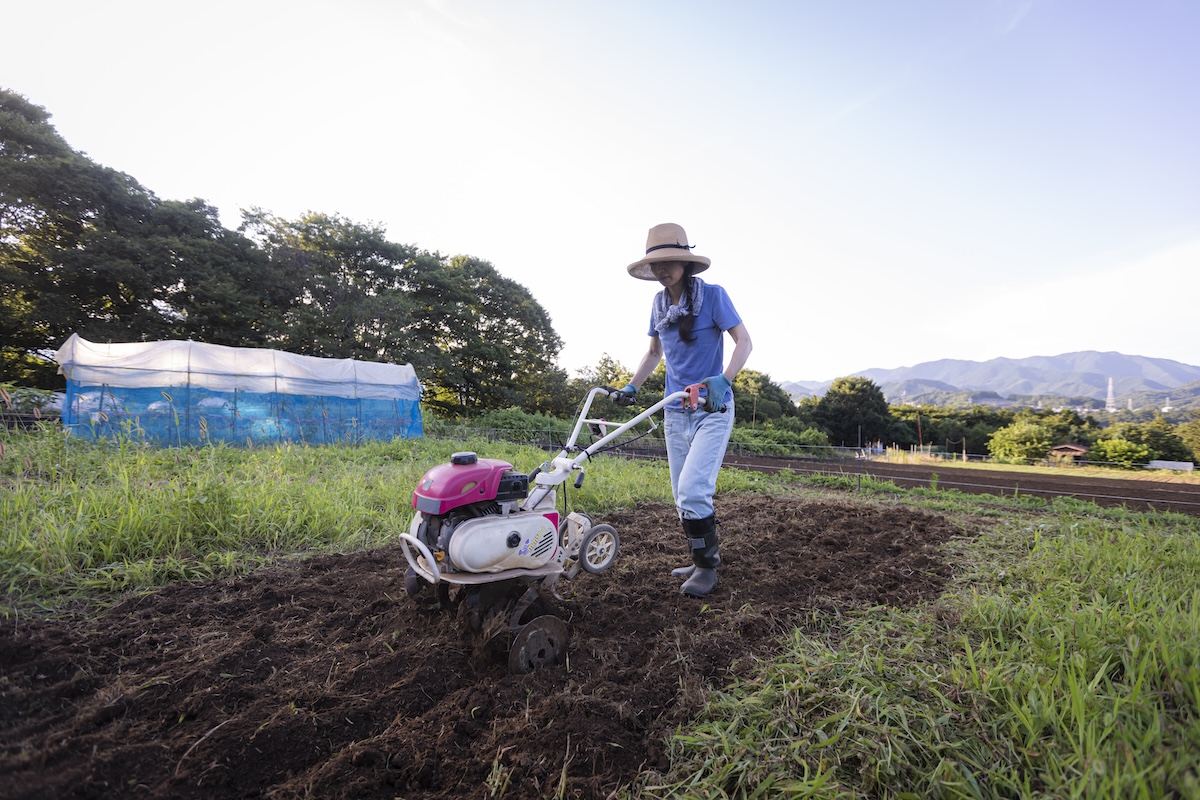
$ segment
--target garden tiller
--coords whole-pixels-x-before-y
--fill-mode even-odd
[[[426,471],[413,495],[414,518],[408,532],[399,535],[408,566],[405,587],[410,597],[432,587],[440,607],[456,606],[465,611],[469,624],[489,642],[504,638],[508,645],[508,665],[512,672],[528,672],[562,658],[568,637],[565,623],[552,613],[553,588],[560,578],[574,579],[581,570],[597,575],[612,566],[619,549],[619,534],[610,524],[596,524],[586,513],[558,513],[556,487],[571,479],[577,489],[584,483],[585,461],[640,424],[650,419],[668,405],[683,402],[689,391],[674,392],[627,421],[618,423],[588,418],[594,399],[601,395],[621,405],[630,405],[630,398],[609,386],[591,388],[582,405],[567,442],[558,455],[525,475],[503,460],[479,457],[473,452],[457,452],[449,462]],[[595,440],[585,448],[575,445],[586,425]]]

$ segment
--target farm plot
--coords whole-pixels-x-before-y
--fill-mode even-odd
[[[1010,497],[1020,495],[1049,501],[1056,497],[1073,497],[1101,506],[1123,506],[1133,510],[1166,511],[1200,517],[1200,485],[1187,476],[1176,480],[1107,478],[1072,475],[1069,468],[1042,472],[1012,472],[946,463],[938,466],[895,464],[884,462],[860,461],[825,462],[731,455],[724,460],[727,466],[763,472],[789,472],[804,475],[868,476],[874,479],[891,482],[902,488],[940,488],[970,494],[987,494]]]
[[[546,797],[598,798],[667,769],[666,737],[688,723],[710,693],[772,654],[783,632],[826,622],[843,611],[882,605],[905,607],[937,597],[952,572],[938,550],[949,539],[969,533],[936,513],[903,507],[853,505],[807,497],[718,497],[724,563],[717,592],[705,602],[682,598],[669,571],[685,562],[685,545],[672,507],[645,506],[600,517],[620,530],[623,549],[613,570],[560,585],[561,608],[572,633],[566,662],[523,675],[509,675],[503,654],[475,640],[461,620],[404,595],[404,559],[397,547],[285,563],[241,578],[166,588],[90,616],[61,620],[22,620],[0,632],[0,796],[14,798],[119,796],[128,798],[339,797],[369,798]]]

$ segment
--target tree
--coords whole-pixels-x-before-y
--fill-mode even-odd
[[[424,367],[424,374],[437,388],[429,397],[430,402],[448,411],[457,412],[522,405],[544,393],[545,373],[558,374],[565,385],[566,376],[553,365],[562,346],[549,317],[524,286],[501,276],[489,262],[459,255],[446,262],[431,257],[417,258],[403,271],[402,284],[412,304],[412,314],[404,332],[413,363]]]
[[[273,338],[280,349],[317,357],[393,361],[400,360],[400,352],[408,349],[407,334],[413,311],[403,274],[421,254],[413,247],[391,243],[380,226],[359,224],[335,215],[310,212],[291,222],[256,208],[244,214],[241,230],[259,244],[273,265],[273,271],[290,290],[281,322]]]
[[[989,439],[988,450],[992,457],[1002,462],[1019,463],[1046,458],[1055,443],[1053,429],[1029,415],[1020,415],[1013,423],[997,430]]]
[[[795,417],[797,408],[785,390],[771,381],[769,375],[744,368],[736,377],[733,383],[735,399],[735,410],[738,422],[756,424],[785,417]]]
[[[163,203],[131,177],[98,164],[71,149],[49,122],[49,113],[18,95],[0,91],[0,376],[48,387],[58,382],[50,355],[72,332],[93,340],[125,341],[192,337],[232,344],[257,342],[270,326],[267,318],[279,297],[265,261],[249,241],[220,227],[214,210],[201,201]]]
[[[1149,454],[1148,460],[1192,461],[1194,456],[1192,451],[1183,440],[1176,428],[1160,416],[1146,423],[1135,423],[1119,422],[1108,427],[1100,435],[1100,440],[1122,440],[1135,444],[1145,446]]]
[[[847,446],[861,446],[862,443],[885,439],[892,422],[890,410],[882,390],[870,379],[863,377],[843,377],[835,380],[826,393],[816,404],[816,421],[827,434],[832,442]]]
[[[1197,412],[1191,420],[1181,423],[1176,426],[1176,431],[1184,445],[1188,448],[1192,455],[1188,460],[1195,462],[1200,458],[1200,412]]]
[[[1153,459],[1153,455],[1149,447],[1144,444],[1136,443],[1120,438],[1100,439],[1089,450],[1086,457],[1088,461],[1099,462],[1115,465],[1124,469],[1133,469],[1147,464]]]
[[[150,213],[145,257],[164,273],[154,289],[154,303],[167,322],[162,333],[165,338],[187,339],[230,346],[266,346],[281,328],[284,312],[295,295],[294,287],[280,276],[262,250],[241,234],[221,226],[216,209],[199,199],[188,201],[160,201]]]
[[[1099,432],[1099,426],[1090,416],[1086,418],[1080,416],[1076,411],[1069,409],[1064,409],[1057,412],[1037,412],[1042,423],[1050,430],[1055,444],[1075,443],[1087,446],[1096,439]]]
[[[592,386],[611,386],[615,388],[621,388],[631,380],[634,372],[605,352],[601,357],[596,366],[581,370],[580,376],[584,381]]]
[[[152,210],[152,197],[130,177],[100,166],[72,150],[50,124],[48,112],[11,92],[0,91],[0,317],[4,373],[22,372],[42,383],[54,369],[46,357],[74,330],[90,338],[126,338],[130,331],[154,326],[161,321],[146,295],[154,282],[139,262],[137,245],[129,239]]]
[[[50,355],[72,332],[99,342],[186,338],[231,345],[268,346],[313,356],[413,363],[430,388],[429,400],[443,408],[470,412],[518,404],[531,410],[561,410],[570,402],[566,375],[553,364],[562,345],[547,313],[524,287],[500,275],[490,263],[463,255],[452,259],[389,241],[380,225],[362,225],[334,215],[309,213],[292,222],[257,209],[245,214],[239,232],[224,230],[214,209],[202,201],[162,202],[130,176],[96,164],[70,148],[49,122],[49,113],[18,95],[0,89],[0,378],[51,386],[58,382]]]
[[[309,213],[292,222],[255,209],[246,216],[241,229],[259,242],[279,271],[298,288],[278,337],[282,348],[310,355],[412,363],[426,385],[426,403],[454,415],[517,406],[529,411],[561,411],[568,403],[566,374],[554,365],[562,344],[547,314],[525,287],[500,275],[490,263],[467,255],[446,259],[437,254],[390,242],[381,226],[359,224],[334,215]]]
[[[913,406],[912,405],[892,406],[891,410],[896,422],[892,428],[890,441],[901,445],[932,444],[952,452],[959,452],[965,448],[968,453],[978,454],[987,452],[989,439],[997,430],[1013,422],[1015,415],[1010,411],[977,404],[968,409],[954,409],[930,405]],[[921,426],[918,432],[918,414]]]
[[[534,413],[543,414],[565,419],[572,418],[585,391],[576,389],[577,382],[569,379],[565,371],[557,367],[552,367],[528,375],[519,390],[521,398],[521,407],[529,409]]]

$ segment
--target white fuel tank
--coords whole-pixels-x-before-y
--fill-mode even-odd
[[[558,532],[549,519],[539,513],[520,513],[503,516],[490,516],[467,520],[456,527],[449,543],[448,556],[455,567],[462,571],[482,573],[498,572],[509,569],[533,569],[548,563],[554,556],[558,548]]]

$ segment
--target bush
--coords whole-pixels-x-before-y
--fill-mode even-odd
[[[731,446],[740,445],[743,451],[765,455],[799,455],[812,454],[812,449],[829,447],[828,437],[822,432],[812,428],[802,428],[789,424],[792,420],[783,418],[763,427],[735,426],[730,439]]]
[[[1019,463],[1046,458],[1054,443],[1053,433],[1048,426],[1027,418],[1015,420],[1012,424],[999,429],[989,438],[988,447],[990,455],[997,461],[1003,463]]]
[[[492,431],[496,436],[517,442],[546,443],[548,432],[555,442],[564,442],[570,433],[572,422],[541,414],[531,414],[514,407],[505,409],[493,410],[475,419],[470,425],[471,429]]]
[[[1147,465],[1153,457],[1153,453],[1148,446],[1121,439],[1104,439],[1096,442],[1088,452],[1087,457],[1089,461],[1106,462],[1124,469],[1133,469]]]
[[[50,412],[57,417],[59,407],[59,395],[51,391],[25,387],[20,387],[13,384],[0,382],[0,413],[7,412],[19,414],[45,415]]]

